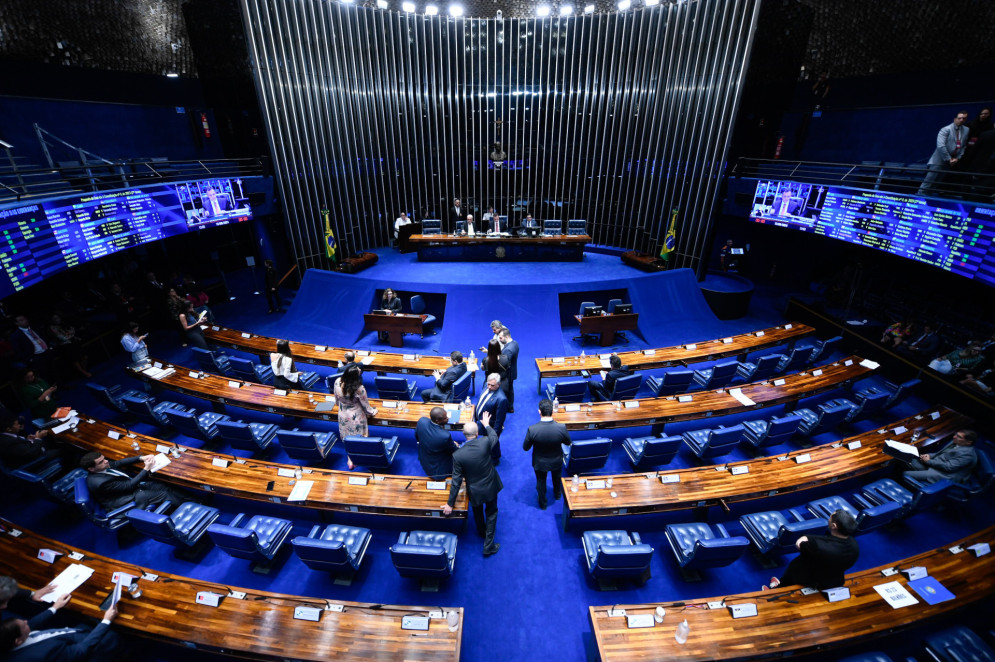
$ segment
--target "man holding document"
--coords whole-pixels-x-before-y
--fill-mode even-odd
[[[977,454],[974,445],[978,434],[972,430],[960,430],[953,437],[951,443],[935,454],[922,454],[917,458],[905,460],[912,470],[904,472],[903,478],[911,479],[930,484],[946,479],[956,483],[962,483],[969,479],[977,462]]]
[[[111,462],[98,452],[90,452],[83,456],[80,462],[81,467],[89,472],[87,478],[87,485],[94,499],[105,509],[112,510],[132,501],[141,509],[168,501],[176,505],[191,499],[184,499],[168,487],[157,481],[149,480],[149,474],[156,470],[156,456],[152,455],[130,457]],[[131,476],[120,469],[141,462],[143,467],[136,476]]]
[[[110,625],[119,613],[116,603],[106,610],[100,623],[91,629],[83,627],[71,628],[40,629],[54,617],[56,612],[70,602],[71,594],[66,593],[55,599],[51,607],[28,621],[21,619],[6,619],[0,626],[0,654],[5,654],[4,659],[13,662],[55,662],[85,660],[109,660],[114,658],[118,642],[118,636],[110,630]]]

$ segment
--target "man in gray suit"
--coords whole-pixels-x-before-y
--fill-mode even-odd
[[[903,477],[910,478],[927,483],[934,483],[944,479],[959,483],[966,481],[971,475],[977,461],[977,455],[974,444],[978,434],[972,430],[960,430],[953,436],[952,442],[936,454],[923,454],[917,459],[912,460],[909,464],[913,470],[904,472]]]
[[[928,195],[935,184],[941,181],[946,171],[950,170],[959,160],[963,155],[967,144],[969,129],[963,126],[969,115],[966,111],[956,113],[953,123],[940,129],[937,136],[935,150],[928,162],[928,171],[918,191],[918,195]]]
[[[450,515],[465,476],[467,483],[467,494],[471,505],[478,534],[484,538],[483,555],[487,557],[497,553],[501,545],[494,542],[498,510],[497,496],[503,485],[491,458],[492,448],[497,444],[498,436],[490,426],[490,412],[485,412],[480,419],[485,436],[478,436],[478,426],[475,422],[466,423],[462,429],[467,440],[453,455],[453,469],[451,487],[448,501],[442,508],[444,515]],[[486,520],[484,516],[486,507]]]
[[[571,445],[571,439],[565,425],[553,420],[553,403],[548,399],[544,399],[539,402],[540,421],[530,426],[527,431],[523,445],[523,451],[533,450],[532,461],[535,475],[539,506],[543,510],[547,508],[546,491],[546,472],[552,473],[553,489],[553,499],[558,501],[562,492],[561,476],[563,460],[563,445]]]

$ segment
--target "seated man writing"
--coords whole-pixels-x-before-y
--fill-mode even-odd
[[[112,510],[133,501],[138,508],[144,509],[151,505],[157,505],[169,500],[176,506],[185,500],[170,488],[157,481],[149,480],[149,473],[154,461],[154,455],[134,456],[111,462],[98,452],[89,452],[80,459],[80,466],[88,471],[87,485],[93,498],[105,509]],[[143,468],[133,477],[120,469],[139,463],[143,463]]]

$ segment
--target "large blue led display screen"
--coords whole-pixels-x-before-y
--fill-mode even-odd
[[[211,179],[90,193],[11,206],[0,210],[0,263],[3,267],[3,276],[0,280],[0,298],[19,291],[70,267],[134,246],[203,228],[247,221],[252,216],[242,179]]]
[[[750,215],[751,221],[808,232],[884,251],[930,265],[995,287],[995,205],[980,205],[950,201],[938,202],[913,196],[777,180],[759,180]]]

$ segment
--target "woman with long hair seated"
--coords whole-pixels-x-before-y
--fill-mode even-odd
[[[378,410],[370,406],[365,388],[362,382],[362,371],[360,365],[354,363],[347,366],[341,377],[335,382],[334,393],[336,397],[338,410],[339,435],[343,440],[348,436],[368,436],[367,418],[377,415]],[[355,466],[351,459],[347,457],[347,466],[351,471]]]

